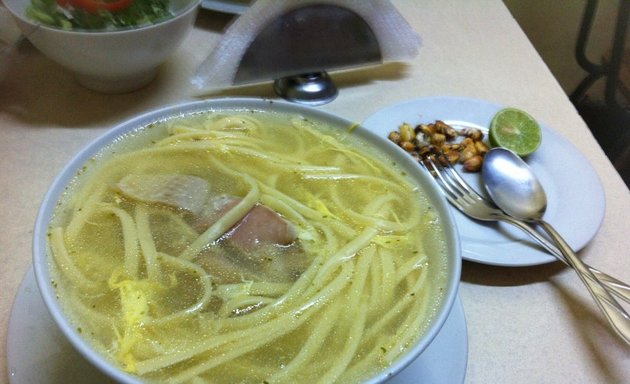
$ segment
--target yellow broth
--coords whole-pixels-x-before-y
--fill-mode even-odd
[[[174,117],[134,131],[102,150],[76,176],[63,195],[50,226],[51,267],[57,296],[75,328],[101,353],[121,369],[150,382],[237,383],[360,382],[382,371],[413,346],[430,324],[445,294],[447,261],[444,229],[421,187],[383,153],[347,130],[292,115],[251,111],[207,112]],[[244,270],[227,273],[207,266],[232,251],[226,248],[224,235],[210,233],[212,228],[195,229],[196,213],[160,202],[138,201],[121,192],[121,181],[127,176],[184,175],[207,181],[210,196],[236,196],[243,202],[267,207],[291,225],[297,238],[289,245],[261,245],[243,256],[248,262],[225,259]],[[280,260],[299,261],[287,268]]]

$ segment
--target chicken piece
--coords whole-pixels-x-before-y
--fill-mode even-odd
[[[297,237],[297,233],[291,224],[285,220],[276,212],[262,205],[257,204],[246,214],[244,218],[231,228],[223,235],[222,240],[246,252],[251,250],[261,245],[270,244],[285,246],[294,242]],[[240,202],[240,198],[225,196],[209,201],[199,218],[192,226],[197,230],[202,232],[218,220],[233,207]]]
[[[284,282],[295,281],[308,266],[308,260],[296,240],[297,234],[293,226],[278,213],[258,203],[247,213],[244,218],[223,234],[219,241],[199,256],[196,261],[200,265],[219,280],[225,282],[241,282],[245,275],[255,280]],[[203,212],[192,225],[197,230],[201,232],[211,226],[233,207],[242,200],[236,197],[222,197],[209,201]]]
[[[239,223],[224,235],[227,240],[232,244],[245,251],[249,251],[260,245],[269,244],[288,245],[295,241],[297,234],[293,227],[276,212],[262,205],[255,205],[249,212]]]
[[[129,198],[146,203],[154,203],[161,204],[175,208],[182,209],[194,214],[199,214],[202,212],[210,194],[210,185],[206,180],[195,176],[180,174],[131,174],[126,176],[117,183],[116,186],[120,193]]]

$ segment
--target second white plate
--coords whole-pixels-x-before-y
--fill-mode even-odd
[[[569,142],[549,127],[540,122],[543,140],[540,148],[526,159],[542,183],[548,198],[548,206],[544,219],[554,226],[576,252],[580,250],[595,236],[603,220],[605,209],[605,194],[599,178],[587,159]],[[482,222],[471,219],[452,208],[462,241],[462,257],[466,260],[492,265],[509,266],[528,266],[548,263],[556,260],[521,231],[507,224]],[[414,125],[421,123],[431,123],[437,120],[466,122],[488,128],[492,118],[503,106],[475,99],[447,97],[433,97],[410,100],[384,108],[366,119],[362,125],[373,132],[386,136],[405,122]],[[462,174],[479,192],[483,191],[480,174]]]
[[[43,302],[35,280],[33,269],[29,268],[16,295],[9,323],[7,349],[7,359],[10,384],[60,384],[64,383],[83,384],[115,384],[75,350],[54,322]],[[450,314],[440,331],[426,350],[407,367],[387,382],[387,384],[404,384],[414,382],[425,382],[435,384],[454,384],[463,383],[467,368],[468,348],[467,327],[462,303],[458,296],[454,303]]]
[[[214,11],[230,14],[240,15],[244,13],[249,7],[254,0],[204,0],[200,3],[202,8]]]

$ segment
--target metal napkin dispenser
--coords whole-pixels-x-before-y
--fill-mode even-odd
[[[286,1],[270,0],[258,0],[229,27],[213,52],[200,66],[192,81],[199,90],[213,89],[265,82],[273,80],[276,93],[288,100],[313,105],[328,103],[336,97],[337,90],[327,72],[335,70],[344,70],[414,57],[418,52],[421,40],[390,2],[383,0],[345,0],[329,1],[295,0]]]

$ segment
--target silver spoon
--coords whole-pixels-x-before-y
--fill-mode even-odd
[[[574,269],[609,322],[618,334],[626,343],[630,344],[630,317],[626,312],[602,285],[561,236],[551,225],[542,219],[546,210],[547,202],[546,195],[542,186],[537,178],[526,163],[516,154],[504,148],[494,148],[485,155],[482,169],[482,173],[486,189],[496,205],[509,215],[519,219],[537,224],[550,236],[569,264]]]

